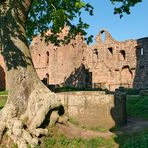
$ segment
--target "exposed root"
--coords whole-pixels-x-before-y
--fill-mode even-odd
[[[1,140],[4,132],[5,130],[6,132],[5,133],[17,144],[19,148],[27,148],[28,143],[31,147],[36,147],[34,146],[38,145],[39,139],[38,137],[41,135],[48,135],[48,130],[46,129],[40,128],[40,126],[43,122],[45,119],[47,113],[55,108],[58,108],[61,104],[59,100],[55,94],[54,93],[44,92],[44,90],[34,90],[31,94],[28,100],[29,100],[26,111],[24,114],[19,117],[17,115],[17,108],[16,106],[11,104],[7,104],[3,109],[0,114],[1,119],[0,122],[0,138]],[[51,125],[55,124],[58,120],[61,120],[58,115],[58,111],[53,111],[53,113],[51,113],[50,124]]]

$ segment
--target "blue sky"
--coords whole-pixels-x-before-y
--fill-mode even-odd
[[[96,36],[101,29],[105,29],[109,31],[114,39],[121,41],[129,39],[138,39],[144,37],[148,37],[148,0],[143,0],[143,2],[138,4],[134,7],[131,9],[131,13],[130,15],[126,15],[126,13],[122,19],[120,19],[118,15],[113,15],[114,5],[111,4],[110,0],[85,0],[85,2],[89,2],[94,8],[94,16],[90,16],[85,13],[84,15],[83,13],[83,20],[89,24],[90,24],[90,27],[87,32],[88,32],[89,36],[91,34],[95,36]]]

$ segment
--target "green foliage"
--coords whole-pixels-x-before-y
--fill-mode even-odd
[[[69,122],[75,125],[79,125],[79,122],[73,117],[69,117]]]
[[[91,15],[93,15],[93,8],[89,3],[85,3],[81,0],[33,0],[33,2],[30,8],[28,15],[28,19],[26,23],[26,29],[28,37],[31,40],[34,35],[36,35],[40,34],[45,37],[46,42],[50,41],[56,45],[58,45],[62,43],[66,44],[67,43],[78,34],[86,35],[86,31],[85,31],[89,26],[88,24],[83,22],[81,15],[81,10],[83,9],[89,13]],[[64,26],[68,26],[69,28],[69,32],[65,38],[63,39],[59,39],[59,37],[58,33],[60,33],[64,27]],[[49,35],[45,34],[47,30],[51,29],[51,34]],[[87,38],[87,41],[90,42],[92,38],[92,36],[91,36]],[[75,25],[74,20],[78,21]]]
[[[133,7],[138,3],[142,2],[142,0],[111,0],[112,4],[115,4],[113,5],[118,4],[118,6],[114,8],[114,14],[119,14],[120,16],[120,18],[124,16],[123,15],[124,13],[129,14],[130,14],[130,8]]]
[[[138,95],[140,91],[141,90],[130,88],[125,88],[125,91],[127,95]]]
[[[26,26],[26,30],[29,41],[31,41],[33,37],[39,34],[43,37],[44,35],[44,38],[47,43],[50,41],[50,42],[55,44],[56,45],[60,45],[60,43],[65,44],[69,43],[71,39],[76,38],[74,37],[78,34],[86,35],[86,28],[87,30],[89,26],[87,23],[83,22],[83,20],[81,16],[82,10],[84,10],[90,14],[88,15],[93,15],[93,7],[88,3],[86,3],[81,0],[33,0],[33,1],[29,10],[28,17],[28,18],[25,25]],[[119,7],[115,7],[114,12],[114,14],[119,14],[122,18],[123,14],[123,13],[130,14],[130,8],[134,6],[138,3],[142,1],[143,0],[109,0],[115,5],[116,3],[119,4]],[[67,35],[63,39],[59,38],[59,33],[61,33],[64,26],[68,26],[69,27],[69,31]],[[86,38],[87,43],[93,42],[92,41],[93,36],[92,35]],[[51,30],[51,34],[49,35],[45,34],[49,29]]]
[[[139,117],[143,118],[148,119],[148,96],[144,96],[136,95],[138,96],[133,95],[132,97],[132,95],[128,95],[127,98],[127,115],[134,117]]]

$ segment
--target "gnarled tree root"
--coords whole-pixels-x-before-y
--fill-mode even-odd
[[[60,107],[61,105],[60,101],[55,94],[50,92],[51,93],[42,92],[40,92],[44,90],[36,90],[31,93],[25,113],[18,117],[17,113],[18,107],[13,104],[6,104],[4,108],[1,110],[0,115],[0,140],[1,140],[4,133],[8,135],[18,146],[20,148],[27,148],[28,143],[31,147],[35,147],[39,142],[39,138],[37,138],[41,135],[47,135],[48,133],[48,129],[45,129],[40,127],[43,122],[44,121],[46,116],[49,111],[53,111],[52,112],[50,116],[50,123],[48,124],[52,125],[56,123],[55,122],[59,121],[60,122],[65,122],[67,118],[63,117],[59,117],[58,111],[53,109]]]

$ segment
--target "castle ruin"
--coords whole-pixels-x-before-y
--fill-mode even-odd
[[[148,86],[148,38],[144,38],[136,40],[128,40],[121,42],[114,40],[110,34],[107,31],[103,30],[96,36],[96,42],[92,46],[88,46],[84,41],[82,36],[78,36],[67,45],[63,45],[59,47],[55,47],[54,45],[50,44],[46,46],[44,42],[40,41],[39,37],[34,38],[31,51],[34,64],[40,79],[45,80],[47,85],[51,84],[63,86],[80,87],[98,87],[105,88],[110,90],[114,90],[120,86],[131,88],[147,88]]]
[[[40,37],[34,37],[31,47],[31,52],[34,65],[40,79],[47,85],[69,86],[71,87],[100,88],[107,89],[113,91],[120,86],[123,86],[129,88],[139,88],[141,89],[148,88],[148,38],[144,38],[136,40],[128,40],[120,42],[113,39],[109,32],[105,30],[101,30],[96,37],[96,42],[91,46],[86,44],[83,37],[79,35],[76,36],[75,40],[71,40],[69,44],[65,45],[57,46],[52,45],[54,44],[45,44]],[[5,68],[2,56],[0,58],[1,63],[0,72],[0,89],[4,88],[8,86],[7,82],[5,82]],[[69,31],[65,29],[65,32]]]

